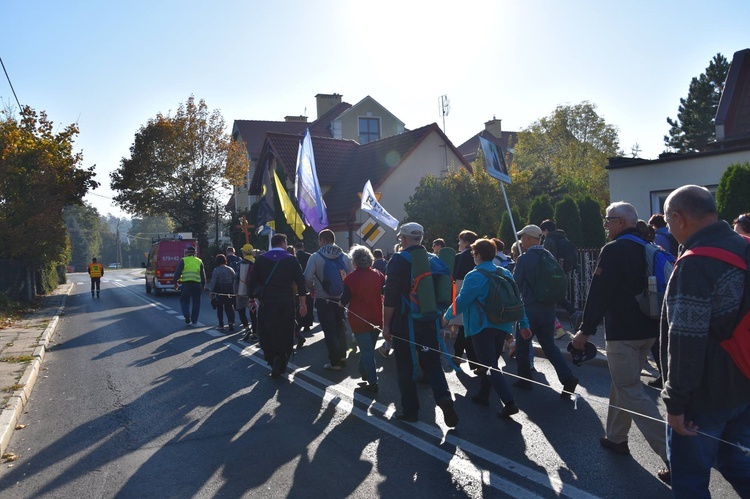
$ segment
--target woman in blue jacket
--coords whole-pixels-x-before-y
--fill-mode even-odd
[[[488,406],[490,388],[494,388],[504,405],[498,416],[505,419],[519,412],[509,385],[498,368],[498,361],[501,355],[504,342],[508,334],[512,334],[515,323],[491,323],[480,304],[484,304],[489,290],[490,280],[480,270],[492,273],[499,272],[513,280],[512,274],[506,270],[496,266],[493,262],[496,252],[496,245],[490,239],[478,239],[470,246],[476,268],[465,275],[463,285],[452,307],[447,310],[443,319],[445,323],[462,312],[466,337],[472,341],[479,363],[494,368],[482,374],[479,394],[473,397],[472,401],[480,405]],[[517,322],[522,331],[530,327],[524,312],[524,318]]]

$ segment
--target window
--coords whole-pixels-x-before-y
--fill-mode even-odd
[[[664,190],[660,191],[653,191],[650,193],[651,197],[651,214],[664,213],[664,204],[667,197],[671,194],[672,190]],[[718,185],[704,185],[709,191],[712,195],[715,198],[718,187]]]
[[[359,140],[360,144],[364,144],[381,139],[380,138],[380,122],[379,118],[361,117],[359,119]]]

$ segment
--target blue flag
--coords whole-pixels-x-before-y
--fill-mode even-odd
[[[298,149],[298,154],[296,170],[295,196],[297,199],[299,208],[305,219],[305,223],[310,226],[317,232],[329,226],[326,207],[317,177],[312,145],[309,129],[307,129],[304,137]]]

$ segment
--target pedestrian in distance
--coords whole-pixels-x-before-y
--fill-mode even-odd
[[[438,254],[440,250],[446,246],[443,238],[438,238],[432,241],[432,251],[434,254]]]
[[[286,370],[288,361],[293,351],[296,327],[295,322],[296,295],[302,298],[306,295],[305,279],[297,259],[287,251],[287,235],[277,233],[272,236],[270,250],[257,257],[251,273],[249,284],[251,297],[260,301],[258,316],[260,343],[265,359],[272,368],[271,376],[276,379]],[[308,313],[305,300],[300,298],[298,307],[300,316],[304,316]]]
[[[373,256],[367,246],[355,245],[348,254],[354,266],[354,271],[347,275],[344,281],[344,289],[341,299],[341,305],[348,308],[348,320],[360,351],[360,358],[358,368],[363,381],[360,385],[361,390],[373,393],[378,393],[378,380],[375,359],[375,345],[382,329],[383,319],[382,291],[385,281],[385,276],[379,271],[372,268]]]
[[[442,367],[437,336],[437,323],[430,321],[414,323],[414,341],[419,347],[410,343],[409,324],[409,311],[402,306],[409,301],[412,284],[412,263],[401,253],[410,253],[418,249],[424,249],[421,245],[424,233],[423,227],[419,223],[410,222],[402,225],[397,234],[402,251],[394,254],[388,263],[384,293],[383,337],[387,341],[393,341],[401,403],[401,412],[396,415],[397,419],[407,422],[417,422],[420,407],[414,375],[413,352],[418,349],[417,361],[432,392],[437,405],[442,411],[446,425],[451,428],[457,426],[458,418]]]
[[[384,257],[382,250],[378,249],[374,249],[372,253],[374,259],[372,267],[377,270],[384,274],[387,266],[387,262]]]
[[[574,348],[583,350],[590,336],[596,334],[598,324],[604,320],[607,357],[611,380],[609,407],[606,424],[606,434],[600,438],[600,446],[619,454],[626,455],[630,453],[628,445],[628,434],[633,421],[656,454],[667,464],[665,429],[662,416],[653,400],[646,395],[640,374],[651,348],[659,333],[658,319],[652,319],[642,312],[636,297],[643,292],[646,272],[646,264],[643,245],[626,237],[631,235],[642,239],[641,232],[636,226],[639,217],[633,205],[623,202],[616,202],[607,207],[603,223],[610,242],[601,249],[584,307],[582,324],[571,342]],[[670,470],[666,467],[658,470],[656,475],[667,484],[670,479]]]
[[[317,316],[324,334],[325,343],[328,351],[329,362],[324,365],[324,369],[332,371],[340,371],[346,364],[347,343],[346,338],[346,326],[344,312],[339,303],[343,289],[343,281],[345,276],[353,270],[353,266],[349,257],[335,242],[335,234],[329,229],[323,229],[318,235],[319,250],[311,255],[305,269],[304,274],[307,287],[315,294],[314,302]]]
[[[750,371],[744,373],[731,355],[740,351],[742,341],[734,327],[746,311],[741,290],[748,293],[747,271],[709,254],[702,256],[698,253],[702,250],[715,254],[723,251],[747,266],[748,240],[733,231],[729,224],[719,220],[713,196],[703,187],[688,184],[673,191],[665,200],[665,213],[669,230],[680,244],[680,256],[667,285],[661,319],[661,333],[666,343],[662,353],[665,385],[662,394],[667,410],[667,441],[674,497],[708,498],[711,469],[714,465],[734,489],[738,497],[750,498]],[[727,348],[721,344],[738,341]]]
[[[174,278],[174,283],[175,289],[180,289],[181,294],[180,299],[181,310],[186,324],[197,324],[200,311],[201,295],[206,284],[206,278],[204,266],[202,260],[196,256],[196,248],[190,245],[186,250],[186,256],[180,260],[175,271]]]
[[[100,297],[100,292],[101,278],[104,272],[104,268],[102,264],[97,261],[97,258],[93,257],[91,262],[88,266],[88,273],[90,277],[91,283],[91,294],[93,298],[96,294],[96,298]]]
[[[228,266],[232,268],[235,272],[235,273],[239,271],[239,265],[242,259],[236,255],[235,248],[231,246],[227,246],[225,254]]]
[[[501,355],[506,337],[513,332],[516,322],[494,323],[489,319],[482,306],[486,302],[490,287],[490,278],[486,273],[500,273],[506,279],[513,280],[512,274],[504,268],[496,266],[493,262],[498,248],[492,240],[480,238],[470,246],[476,267],[465,276],[462,288],[455,300],[455,308],[450,306],[443,316],[443,324],[447,324],[457,313],[463,313],[465,334],[474,347],[478,363],[491,369],[482,368],[479,393],[472,398],[472,402],[488,407],[490,390],[494,389],[503,403],[503,409],[497,413],[500,418],[506,419],[519,412],[510,386],[498,368],[498,361]],[[517,323],[523,334],[531,337],[528,320],[525,316]]]
[[[215,267],[212,273],[211,279],[208,285],[209,294],[212,304],[216,303],[216,307],[218,322],[218,330],[224,331],[224,315],[226,315],[229,333],[234,331],[235,310],[234,307],[235,299],[234,290],[235,272],[232,267],[228,266],[226,256],[222,254],[218,254],[215,258]]]
[[[517,233],[524,253],[518,257],[513,275],[522,295],[530,330],[519,330],[516,336],[516,349],[517,371],[520,379],[513,383],[513,387],[529,390],[534,386],[528,380],[532,379],[530,356],[531,338],[535,335],[545,355],[555,369],[559,381],[563,384],[561,398],[569,398],[574,392],[579,380],[573,374],[570,366],[563,356],[554,341],[556,301],[547,302],[540,299],[540,271],[543,267],[543,258],[552,259],[552,264],[559,269],[555,259],[541,244],[542,229],[535,225],[527,225]]]

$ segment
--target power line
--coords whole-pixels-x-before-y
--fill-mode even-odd
[[[0,66],[1,64],[5,74],[13,94],[19,108],[19,112],[22,112],[22,108],[11,81],[7,71],[5,67],[1,57],[0,58]]]

